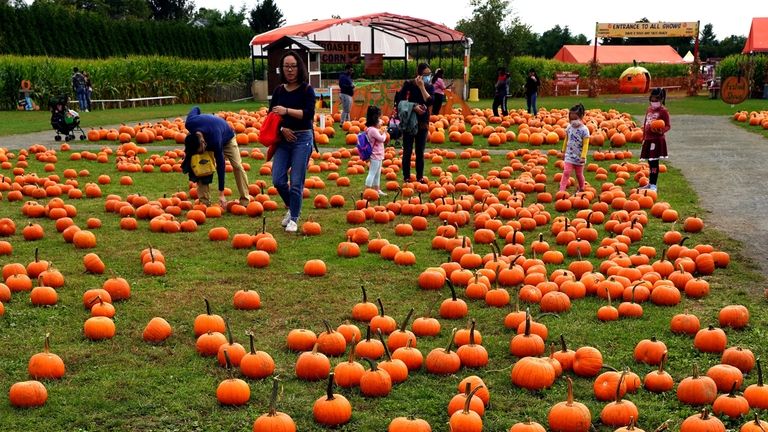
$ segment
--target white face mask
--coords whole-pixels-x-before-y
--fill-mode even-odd
[[[655,109],[660,107],[661,106],[661,102],[652,102],[651,101],[650,106]]]
[[[582,124],[580,120],[571,120],[570,123],[571,127],[575,128],[579,128]]]

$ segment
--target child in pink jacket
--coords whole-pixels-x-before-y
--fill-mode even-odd
[[[381,123],[380,117],[381,115],[381,109],[375,106],[369,106],[367,110],[366,119],[366,132],[368,140],[372,146],[372,151],[370,159],[369,173],[365,181],[366,188],[372,188],[377,191],[379,196],[384,196],[387,194],[380,190],[380,177],[382,165],[384,157],[384,143],[386,139],[386,134],[380,131]]]

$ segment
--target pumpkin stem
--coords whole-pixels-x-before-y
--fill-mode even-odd
[[[389,361],[392,361],[392,359],[390,351],[387,344],[386,344],[383,333],[382,333],[381,329],[377,329],[377,334],[379,338],[382,343],[385,353],[386,357]]]
[[[331,327],[327,320],[323,319],[324,326],[326,327],[326,331],[329,335],[335,331],[331,328]]]
[[[678,242],[679,246],[683,246],[683,243],[690,238],[687,236],[683,237],[682,237],[679,243]]]
[[[377,298],[377,302],[380,308],[380,316],[385,316],[384,307],[382,302],[380,298]]]
[[[231,361],[227,350],[225,349],[224,348],[223,352],[225,359],[226,368],[228,372],[230,379],[233,379],[233,374]]]
[[[369,324],[366,328],[366,340],[368,343],[371,339],[371,328]]]
[[[463,411],[462,411],[464,414],[468,414],[470,410],[470,405],[472,398],[478,390],[485,386],[481,385],[483,384],[479,385],[470,392],[468,393],[466,398],[465,401]],[[467,386],[470,386],[472,384],[468,383],[467,382]]]
[[[39,252],[37,246],[34,251],[34,261],[35,263],[39,262],[38,255]]]
[[[330,372],[329,375],[328,382],[326,390],[326,400],[334,400],[335,398],[333,393],[334,381],[334,372]]]
[[[44,344],[44,352],[47,353],[49,352],[49,341],[50,333],[46,333],[45,335]]]
[[[211,315],[211,309],[210,304],[207,298],[204,298],[204,300],[206,308],[206,313],[207,315]]]
[[[601,366],[601,369],[606,369],[614,372],[618,372],[618,370],[614,367],[607,364],[605,364]]]
[[[361,359],[365,361],[370,365],[371,371],[375,372],[378,370],[377,363],[373,360],[369,358],[365,357],[364,357]]]
[[[254,339],[254,335],[252,331],[247,331],[246,334],[247,334],[249,338],[249,342],[250,352],[251,354],[255,354]]]
[[[526,313],[525,320],[525,325],[524,336],[529,338],[530,334],[531,320],[530,312],[529,308],[526,308],[525,315]]]
[[[662,374],[664,372],[663,370],[665,363],[667,359],[668,352],[665,350],[661,357],[658,372],[658,374]]]
[[[611,299],[610,290],[606,288],[606,290],[608,301],[608,305],[610,308],[611,304]]]
[[[270,400],[268,416],[272,417],[276,415],[276,405],[279,389],[279,381],[275,378],[273,378],[273,382]]]
[[[471,392],[471,382],[467,382],[465,386],[465,391],[464,393],[466,398]]]
[[[362,303],[367,303],[367,294],[366,290],[364,286],[361,286],[362,294],[362,299],[363,297]]]
[[[562,351],[563,352],[567,352],[568,350],[565,339],[563,334],[561,334],[559,338],[560,340]]]
[[[349,344],[350,350],[348,361],[350,363],[354,363],[355,361],[355,353],[354,344],[353,342]]]
[[[580,248],[577,243],[577,245],[576,250],[579,262],[583,260],[582,255],[580,249]],[[576,240],[577,242],[581,240],[578,237]]]
[[[446,353],[450,353],[453,346],[454,341],[454,337],[457,331],[457,329],[455,328],[453,328],[450,337],[449,342],[445,350]]]
[[[574,401],[573,396],[573,382],[571,378],[570,377],[566,377],[567,387],[567,398],[566,405],[570,407],[571,406],[572,406]]]
[[[475,344],[475,340],[474,333],[476,324],[476,320],[474,318],[471,320],[471,324],[469,334],[469,345],[474,346]]]
[[[229,320],[227,319],[225,319],[225,326],[227,334],[229,345],[233,345],[233,339],[231,331],[229,324]]]
[[[621,384],[622,384],[627,373],[626,369],[621,374],[618,382],[617,385],[615,397],[615,402],[620,404],[622,395],[621,394]]]
[[[654,430],[654,432],[661,432],[668,429],[669,428],[668,421],[669,420],[665,421],[664,421],[659,427]]]
[[[103,303],[101,296],[96,296],[96,297],[92,299],[89,303],[89,307],[90,306],[94,305],[98,300],[99,303]]]
[[[757,371],[758,377],[758,381],[757,385],[760,387],[764,386],[763,385],[763,379],[760,359],[759,356],[756,360]]]
[[[457,301],[457,298],[454,286],[448,278],[445,279],[445,280],[449,287],[451,292],[452,301]]]
[[[707,408],[706,407],[702,409],[701,414],[701,419],[704,420],[708,420],[709,416],[709,413]]]
[[[728,397],[734,398],[735,397],[736,397],[735,393],[737,386],[738,382],[736,381],[734,381],[729,393],[728,392]]]
[[[411,318],[414,311],[414,308],[412,307],[401,324],[400,329],[401,332],[405,332],[408,323]]]
[[[311,351],[313,355],[316,355],[318,351],[319,345],[320,344],[316,343],[313,346],[313,347],[312,351]]]
[[[694,379],[698,379],[699,378],[699,374],[697,362],[693,364],[692,376]]]

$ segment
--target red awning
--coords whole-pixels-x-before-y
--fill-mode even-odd
[[[685,63],[682,57],[669,45],[630,46],[608,45],[599,45],[597,51],[597,58],[599,63],[604,64],[628,64],[634,61],[646,63]],[[591,62],[594,54],[594,45],[564,45],[553,59],[568,63],[574,63],[585,64]]]
[[[389,13],[379,13],[350,18],[318,20],[294,25],[286,26],[257,35],[251,41],[250,45],[265,45],[273,42],[284,36],[300,36],[307,37],[314,33],[335,25],[348,24],[370,27],[401,38],[410,44],[442,43],[459,42],[465,40],[464,34],[440,24],[428,20]]]
[[[753,18],[748,38],[742,53],[761,52],[768,52],[768,18]]]

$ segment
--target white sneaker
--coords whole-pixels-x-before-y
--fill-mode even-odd
[[[382,191],[378,191],[378,196],[380,197],[385,196],[389,195],[388,194]]]
[[[285,228],[285,232],[292,233],[293,233],[297,232],[298,228],[296,221],[290,220],[289,221]]]
[[[289,209],[282,220],[281,225],[284,227],[286,227],[289,223],[291,220],[291,214]]]
[[[652,184],[650,185],[649,185],[648,189],[652,191],[657,191],[657,185],[653,184]]]

